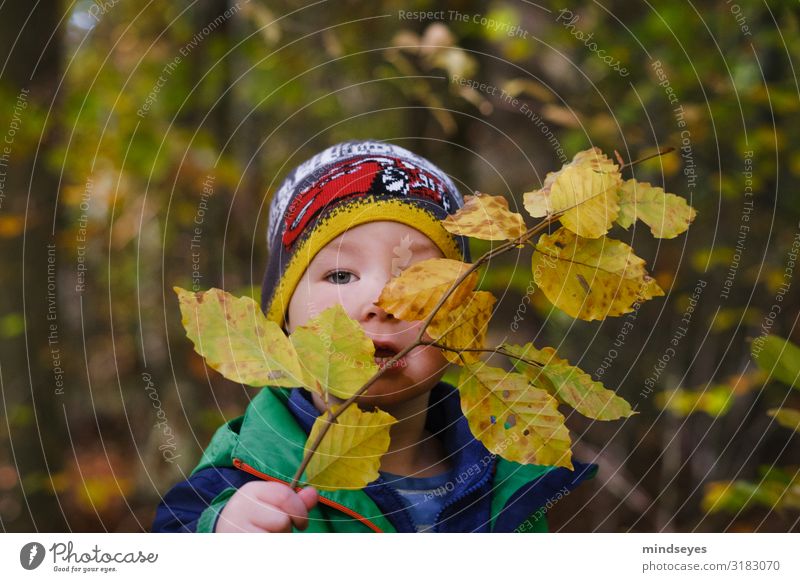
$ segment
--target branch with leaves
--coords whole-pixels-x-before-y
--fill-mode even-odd
[[[636,304],[664,294],[630,246],[605,236],[615,224],[627,229],[638,219],[647,225],[656,238],[673,238],[686,230],[696,214],[684,199],[649,184],[621,178],[623,163],[617,164],[595,148],[578,153],[569,164],[547,175],[541,189],[524,193],[524,207],[532,217],[542,219],[529,229],[521,214],[510,211],[504,196],[468,195],[462,208],[441,222],[450,233],[492,241],[504,241],[470,264],[445,258],[425,260],[412,265],[387,283],[376,304],[400,320],[423,321],[416,339],[379,368],[374,359],[374,343],[340,305],[329,308],[287,336],[276,323],[267,320],[256,303],[248,298],[235,298],[217,288],[195,294],[176,287],[186,333],[208,365],[234,381],[257,387],[303,388],[320,396],[326,407],[311,429],[303,459],[291,483],[292,488],[302,480],[321,489],[360,488],[377,478],[381,456],[389,449],[389,431],[395,420],[383,410],[365,411],[354,405],[383,373],[420,344],[440,348],[448,361],[462,367],[458,388],[471,432],[492,452],[514,462],[571,467],[571,439],[558,405],[565,404],[591,419],[614,420],[634,414],[628,403],[548,347],[505,344],[488,349],[484,344],[496,299],[489,291],[477,291],[478,269],[495,257],[528,244],[534,248],[531,264],[534,282],[553,305],[573,317],[589,321],[630,313]],[[485,352],[507,356],[516,371],[487,366],[480,358]],[[562,225],[556,232],[547,233],[557,221]]]

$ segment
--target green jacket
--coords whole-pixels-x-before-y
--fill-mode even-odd
[[[213,531],[218,515],[228,500],[244,482],[256,479],[272,480],[288,483],[301,462],[309,430],[318,413],[301,390],[261,389],[248,407],[244,416],[234,419],[218,429],[189,480],[177,485],[165,497],[157,513],[154,531]],[[433,389],[428,417],[428,428],[442,436],[450,459],[454,461],[454,478],[448,485],[448,506],[441,512],[437,531],[512,531],[547,532],[545,510],[566,495],[583,480],[594,476],[597,466],[575,463],[575,471],[547,466],[517,464],[493,455],[471,435],[466,420],[461,413],[459,395],[451,385],[441,382]],[[320,501],[309,513],[309,526],[305,532],[380,532],[413,531],[413,526],[400,498],[381,478],[362,489],[321,492]]]

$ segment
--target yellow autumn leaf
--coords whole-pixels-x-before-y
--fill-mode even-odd
[[[701,508],[706,512],[711,513],[723,511],[734,513],[738,513],[747,508],[758,505],[773,510],[800,510],[800,481],[795,470],[785,470],[777,467],[773,467],[765,471],[761,470],[763,476],[757,481],[738,480],[734,481],[715,481],[705,484]]]
[[[561,466],[572,469],[569,433],[564,423],[564,417],[557,409],[557,400],[544,390],[532,386],[524,375],[477,363],[464,365],[459,381],[462,409],[472,432],[490,451],[506,459],[520,463]]]
[[[597,147],[577,153],[571,162],[563,166],[560,171],[548,173],[541,189],[525,193],[523,199],[526,210],[535,218],[560,214],[559,219],[564,227],[585,238],[597,238],[607,233],[616,219],[619,211],[619,198],[618,191],[622,182],[619,166],[602,153]]]
[[[632,248],[622,242],[604,237],[593,239],[580,237],[562,227],[551,235],[543,235],[537,243],[532,259],[533,279],[551,302],[572,317],[589,321],[632,312],[635,303],[664,295],[663,291],[645,269],[645,261],[634,254]]]
[[[475,196],[465,196],[465,205],[453,215],[449,216],[442,221],[443,227],[453,234],[468,236],[484,240],[508,240],[515,239],[523,235],[527,230],[523,218],[520,214],[510,211],[507,199],[502,196],[492,196],[485,194],[479,194]]]
[[[478,291],[470,294],[460,305],[453,309],[445,312],[440,310],[431,322],[426,331],[436,342],[455,349],[483,349],[485,345],[485,338],[496,299],[493,294],[487,291]],[[460,356],[466,361],[472,363],[479,361],[481,353],[477,352],[463,351]],[[443,350],[443,354],[450,363],[460,364],[461,360],[458,353]]]
[[[624,228],[628,229],[637,218],[649,226],[654,237],[668,239],[674,238],[688,229],[689,225],[696,217],[696,210],[688,204],[684,198],[673,194],[667,193],[661,188],[645,182],[637,182],[634,178],[624,182],[619,192],[619,201],[620,209],[616,222]]]
[[[669,411],[676,416],[684,417],[701,412],[713,417],[718,417],[727,413],[735,401],[735,395],[733,387],[725,384],[707,386],[700,389],[689,390],[681,388],[666,390],[656,394],[655,403],[661,408]]]
[[[504,351],[534,362],[539,366],[534,366],[514,358],[510,358],[517,369],[526,375],[531,382],[546,389],[552,385],[552,394],[560,401],[570,406],[586,417],[598,420],[614,420],[635,414],[627,401],[617,395],[578,367],[570,365],[568,361],[559,357],[553,348],[546,347],[539,350],[529,343],[524,345],[503,344]],[[542,374],[550,382],[537,382]]]
[[[257,303],[248,297],[237,298],[219,289],[193,293],[179,287],[173,287],[179,300],[183,326],[197,353],[204,357],[208,365],[230,380],[252,386],[298,387],[302,385],[303,374],[297,354],[289,339],[275,322],[267,320]]]
[[[374,344],[358,323],[350,318],[340,304],[336,304],[309,321],[305,325],[297,327],[290,336],[291,341],[302,365],[304,374],[304,385],[324,397],[328,391],[335,396],[342,399],[348,399],[378,371],[378,367],[374,360]]]
[[[364,412],[354,405],[349,405],[338,417],[323,438],[318,448],[312,456],[305,472],[305,482],[321,490],[352,489],[361,489],[377,478],[381,458],[388,449],[390,441],[390,427],[397,421],[389,414],[377,409],[373,412]],[[318,436],[323,426],[329,423],[328,414],[321,414],[312,427],[306,446],[307,450]]]
[[[782,426],[790,429],[796,432],[800,432],[800,410],[787,408],[775,408],[767,411],[767,414],[772,417]]]
[[[469,269],[472,265],[458,261],[442,258],[435,258],[418,262],[404,270],[400,275],[391,279],[384,288],[376,304],[387,312],[402,320],[409,321],[421,320],[428,316],[438,302],[461,275]],[[462,303],[475,287],[478,279],[477,273],[472,271],[445,302],[441,309],[449,310]]]
[[[0,238],[14,238],[23,232],[25,228],[25,218],[23,215],[15,214],[4,216],[0,216]]]

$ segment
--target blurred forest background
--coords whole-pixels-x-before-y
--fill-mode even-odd
[[[700,214],[687,234],[673,240],[654,240],[646,228],[615,232],[643,257],[668,296],[646,303],[633,315],[591,324],[557,313],[530,283],[530,249],[491,267],[481,284],[501,298],[489,340],[549,345],[627,399],[640,413],[624,422],[594,422],[570,416],[577,459],[600,463],[600,474],[551,511],[553,531],[795,531],[800,517],[799,436],[766,414],[767,409],[798,404],[800,394],[757,369],[750,358],[751,340],[770,332],[799,342],[800,282],[791,247],[800,235],[800,123],[800,7],[792,0],[728,0],[654,3],[611,0],[536,4],[523,1],[371,1],[179,0],[171,2],[120,0],[41,0],[0,5],[0,361],[0,526],[5,531],[141,531],[149,529],[160,495],[192,469],[216,427],[242,412],[255,391],[227,381],[204,364],[184,335],[173,286],[223,289],[258,299],[266,256],[265,233],[269,198],[289,169],[328,145],[351,138],[385,139],[429,157],[449,173],[463,190],[503,194],[517,203],[576,152],[595,145],[631,161],[671,145],[677,152],[636,166],[626,173],[688,198]]]

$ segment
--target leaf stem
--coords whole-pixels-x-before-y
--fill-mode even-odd
[[[459,353],[464,352],[489,352],[494,353],[518,360],[529,365],[540,368],[545,368],[542,364],[517,355],[507,351],[501,346],[494,348],[453,348],[433,341],[431,342],[423,342],[423,345],[427,345],[439,348],[445,350]]]
[[[655,153],[633,161],[627,163],[620,166],[620,171],[621,171],[627,168],[651,159],[662,156],[675,151],[675,147],[670,146],[666,148]]]

